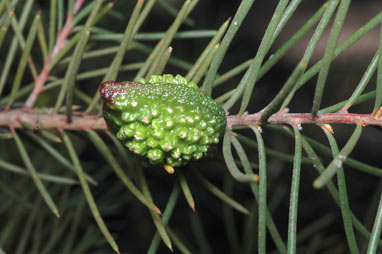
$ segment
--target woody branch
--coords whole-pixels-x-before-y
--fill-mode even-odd
[[[23,122],[25,122],[33,125],[40,129],[54,129],[59,128],[69,130],[81,130],[85,129],[106,130],[107,128],[103,118],[93,115],[85,115],[80,112],[74,114],[72,122],[68,124],[66,114],[55,114],[28,112],[22,109],[18,109],[0,114],[0,126],[12,126],[15,128],[23,128]],[[271,116],[268,121],[269,124],[283,124],[295,126],[302,124],[314,124],[318,125],[331,124],[360,124],[363,126],[373,125],[374,126],[382,126],[382,118],[380,118],[378,114],[374,115],[370,114],[360,114],[338,113],[322,114],[315,117],[308,113],[276,113]],[[260,113],[228,116],[227,121],[227,127],[240,126],[260,126],[264,124],[261,121],[261,111]]]

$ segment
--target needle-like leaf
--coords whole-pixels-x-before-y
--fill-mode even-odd
[[[100,214],[88,184],[86,180],[84,172],[77,154],[71,141],[68,135],[64,132],[62,132],[63,136],[63,140],[66,147],[69,153],[75,167],[76,167],[78,176],[85,196],[89,206],[94,218],[98,225],[105,238],[106,238],[110,245],[116,253],[119,253],[119,249],[113,237],[110,233],[105,224]]]
[[[35,184],[37,188],[40,192],[44,200],[53,213],[58,217],[60,217],[60,215],[56,205],[38,175],[36,169],[35,169],[31,160],[23,143],[18,135],[14,129],[11,129],[13,136],[21,157],[31,176],[31,177]]]

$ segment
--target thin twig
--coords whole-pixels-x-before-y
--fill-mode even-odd
[[[60,52],[64,47],[66,45],[68,36],[72,33],[72,23],[75,16],[78,12],[83,4],[84,0],[76,0],[75,5],[74,3],[73,11],[67,16],[65,24],[61,31],[59,33],[55,44],[53,50],[48,58],[45,62],[42,70],[40,74],[35,79],[35,85],[33,90],[30,94],[25,104],[25,108],[32,108],[34,105],[40,93],[44,90],[44,86],[49,76],[51,69],[50,65],[53,60]]]
[[[308,113],[274,113],[268,120],[268,124],[285,124],[289,125],[294,126],[301,124],[315,124],[319,125],[328,124],[361,124],[362,126],[373,125],[378,126],[382,126],[382,118],[375,117],[371,114],[361,114],[339,113],[334,113],[320,114],[315,117]],[[261,118],[261,113],[257,113],[253,114],[248,114],[229,116],[227,126],[241,126],[258,125],[262,125]]]
[[[102,130],[106,130],[107,128],[103,119],[95,115],[85,115],[80,112],[73,113],[73,122],[69,123],[68,122],[65,114],[36,113],[32,111],[29,112],[22,109],[7,111],[0,114],[0,126],[6,126],[11,125],[15,128],[23,128],[21,122],[26,122],[43,129],[59,128],[69,130],[95,129]],[[358,114],[338,113],[322,114],[314,117],[309,113],[276,113],[271,116],[268,121],[269,124],[285,124],[293,126],[297,126],[301,124],[315,124],[319,125],[330,124],[360,124],[363,126],[371,125],[378,126],[382,126],[382,119],[369,114]],[[256,113],[254,114],[248,114],[228,116],[227,121],[227,127],[240,126],[258,126],[262,125],[261,120],[261,113]]]

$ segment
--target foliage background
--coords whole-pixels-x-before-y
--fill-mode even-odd
[[[5,222],[0,231],[0,246],[11,253],[20,246],[19,237],[24,232],[23,228],[31,220],[31,230],[26,237],[25,249],[42,250],[52,241],[51,250],[76,251],[80,253],[101,253],[110,252],[110,247],[99,231],[85,202],[80,186],[68,187],[51,183],[46,186],[61,208],[62,217],[59,221],[50,213],[30,179],[0,171],[0,186],[11,191],[14,195],[5,192],[1,193],[0,221]],[[95,178],[99,185],[91,188],[94,197],[107,226],[116,240],[122,252],[135,253],[145,253],[156,231],[146,207],[138,203],[113,172],[110,166],[82,132],[69,132],[86,172]],[[171,227],[194,253],[241,253],[242,247],[248,244],[246,226],[257,214],[253,212],[252,217],[235,212],[203,188],[198,180],[187,173],[187,177],[196,205],[196,212],[192,211],[182,196],[177,203],[170,222]],[[311,184],[318,175],[311,164],[305,162],[302,167],[298,219],[298,232],[303,232],[298,239],[299,251],[314,249],[319,253],[347,253],[347,243],[340,211],[326,189],[314,190]],[[378,47],[379,29],[375,29],[334,62],[329,75],[323,103],[325,107],[346,99],[350,96]],[[256,1],[232,43],[218,73],[223,73],[255,55],[267,25],[278,1]],[[282,237],[287,240],[289,196],[292,162],[268,156],[268,201],[273,217]],[[379,178],[345,167],[349,202],[354,214],[371,229],[382,185]],[[258,111],[268,104],[281,87],[304,52],[310,33],[304,43],[296,45],[257,85],[248,110],[251,114]],[[236,182],[229,177],[220,151],[217,159],[195,164],[200,173],[248,209],[253,208],[253,196],[248,185]],[[235,13],[239,1],[211,1],[201,1],[190,15],[196,26],[181,25],[180,30],[203,29],[218,29],[221,24]],[[177,179],[174,175],[169,175],[159,166],[145,165],[145,172],[155,203],[163,210]],[[372,127],[367,127],[352,154],[353,158],[381,169],[380,150],[381,131]],[[380,0],[352,3],[344,28],[343,37],[353,32],[382,10]],[[270,52],[275,52],[321,5],[323,1],[303,1],[277,40]],[[112,13],[101,20],[97,26],[119,33],[123,33],[136,1],[116,1]],[[211,38],[183,39],[174,40],[171,44],[174,56],[193,63]],[[174,19],[161,8],[155,7],[139,32],[165,31]],[[34,162],[35,167],[47,172],[57,165],[56,161],[39,150],[29,136],[20,133]],[[293,156],[294,141],[274,131],[265,130],[263,136],[267,147]],[[295,97],[290,106],[292,112],[310,112],[316,79],[312,79]],[[1,159],[22,165],[16,145],[12,142],[0,140]],[[107,66],[113,59],[112,54],[87,61],[79,67],[81,72]],[[353,130],[352,126],[332,125],[339,147],[343,147]],[[97,77],[80,81],[75,84],[86,94],[93,96],[101,80]],[[324,133],[316,126],[304,126],[302,133],[323,143],[327,143]],[[52,107],[55,103],[58,90],[42,93],[36,106]],[[238,75],[213,91],[213,98],[237,86],[242,77]],[[41,9],[43,24],[49,23],[49,1],[36,1],[33,12]],[[132,49],[125,55],[124,64],[145,60],[147,55]],[[329,28],[312,59],[313,64],[323,56]],[[92,50],[119,44],[111,41],[91,40]],[[373,104],[372,100],[352,108],[353,112],[368,113]],[[133,80],[136,71],[118,73],[118,80]],[[0,59],[4,59],[12,38],[8,35],[0,52]],[[164,73],[185,74],[184,70],[168,64]],[[32,51],[35,62],[43,62],[36,42]],[[257,163],[257,151],[246,146],[247,155]],[[267,249],[277,253],[272,239],[267,237]],[[249,250],[256,250],[256,231],[251,242]],[[58,151],[69,158],[65,146],[57,146]],[[167,253],[168,249],[162,242],[157,253]],[[178,9],[184,1],[167,1]],[[243,129],[242,133],[254,140],[254,133]],[[10,93],[12,81],[5,86],[4,94]],[[330,156],[323,156],[324,165],[328,165],[331,160]],[[26,71],[23,80],[32,80],[30,72]],[[229,110],[232,115],[237,113],[239,104]],[[360,246],[367,247],[367,243],[359,237]],[[103,134],[103,139],[112,147],[112,142]],[[147,45],[154,47],[157,41],[147,41]],[[376,84],[375,73],[369,84]],[[61,67],[61,76],[65,75],[65,67]],[[370,86],[365,91],[373,91],[375,86]],[[21,56],[21,51],[17,51],[16,60]],[[77,217],[79,227],[73,227]],[[61,234],[54,238],[55,233],[61,230]],[[202,241],[197,238],[204,232]],[[16,65],[10,76],[16,73]],[[129,177],[135,175],[128,170]],[[0,60],[0,70],[4,66]],[[75,99],[74,104],[82,103]],[[123,164],[123,158],[117,160]],[[10,197],[12,202],[6,205]],[[72,250],[68,246],[71,240]],[[234,222],[234,228],[229,222]]]

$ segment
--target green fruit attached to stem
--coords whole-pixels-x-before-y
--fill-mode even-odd
[[[175,77],[166,73],[165,75],[153,75],[149,80],[139,79],[134,82],[122,82],[106,81],[101,84],[99,92],[104,102],[103,107],[103,116],[110,130],[133,152],[145,157],[153,164],[164,164],[166,170],[170,173],[174,172],[173,167],[185,165],[191,160],[199,160],[207,155],[212,145],[217,144],[224,131],[226,124],[226,114],[223,108],[210,97],[204,95],[193,82],[189,82],[179,74]]]

